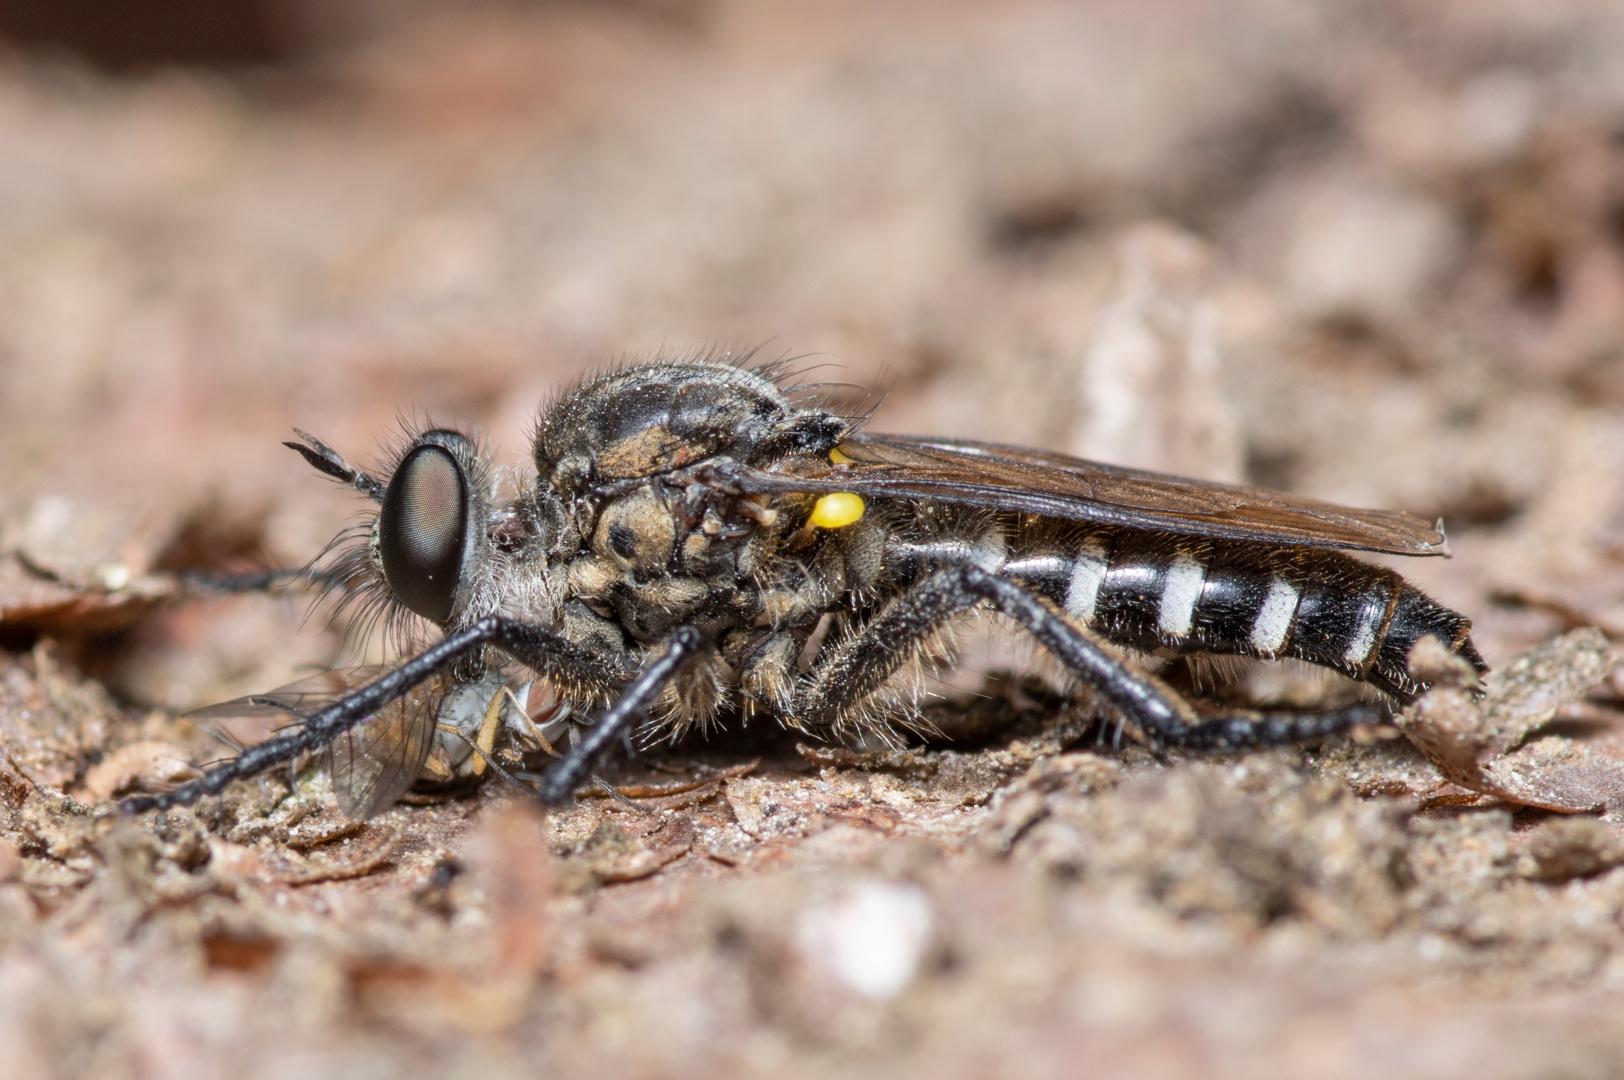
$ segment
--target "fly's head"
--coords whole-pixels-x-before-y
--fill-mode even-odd
[[[369,494],[378,510],[339,536],[329,548],[339,552],[323,575],[344,595],[339,606],[357,605],[363,626],[381,620],[399,649],[417,645],[422,621],[449,632],[509,605],[516,592],[531,618],[549,619],[548,598],[556,595],[547,576],[548,552],[560,543],[571,544],[556,507],[541,505],[529,494],[508,505],[493,505],[492,465],[472,439],[451,429],[433,428],[409,433],[377,479],[348,465],[337,453],[306,434],[306,445],[288,443],[320,470]]]
[[[453,625],[470,607],[489,573],[491,544],[489,534],[489,466],[470,440],[459,433],[436,428],[416,436],[401,455],[384,492],[369,544],[373,566],[395,599],[408,611],[443,627]]]

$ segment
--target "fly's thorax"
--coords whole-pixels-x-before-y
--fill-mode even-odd
[[[803,627],[850,594],[872,592],[884,574],[885,528],[859,520],[836,527],[816,527],[817,496],[800,492],[771,498],[734,494],[699,482],[683,486],[660,477],[645,483],[619,486],[612,495],[578,511],[578,518],[591,520],[590,542],[560,566],[565,598],[598,617],[612,622],[638,643],[659,641],[677,626],[691,622],[715,636],[740,627]]]
[[[689,562],[709,551],[711,537],[705,527],[705,514],[696,515],[680,490],[652,480],[577,509],[576,520],[590,523],[586,542],[567,562],[568,595],[591,600],[606,600],[617,590],[636,589],[677,576],[694,576]]]
[[[708,613],[702,621],[716,627],[743,616],[751,606],[748,567],[753,561],[752,553],[776,545],[775,517],[753,501],[694,488],[680,488],[658,479],[625,487],[578,515],[593,520],[588,543],[560,566],[565,596],[596,616],[614,622],[637,642],[659,641],[677,626]]]
[[[652,484],[645,484],[605,505],[598,516],[591,543],[592,552],[597,559],[615,567],[633,580],[644,580],[671,572],[673,568],[679,524],[668,494]],[[704,532],[697,532],[696,536],[703,540]]]
[[[790,454],[803,453],[826,456],[850,428],[844,420],[822,410],[796,407],[770,377],[725,363],[693,362],[652,365],[612,372],[583,384],[548,407],[537,427],[533,448],[539,482],[570,500],[605,484],[658,476],[723,455],[756,467],[768,466]]]

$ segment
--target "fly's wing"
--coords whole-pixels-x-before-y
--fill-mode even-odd
[[[840,446],[839,453],[851,461],[813,478],[755,474],[740,485],[747,490],[778,491],[852,492],[868,497],[932,501],[1221,539],[1266,542],[1290,546],[1373,551],[1403,555],[1448,555],[1444,533],[1418,518],[1400,512],[1347,508],[1276,492],[1111,466],[1038,450],[969,441],[856,433]],[[772,476],[752,487],[758,477]]]
[[[393,804],[418,777],[431,750],[436,732],[436,723],[443,692],[433,682],[391,702],[376,714],[334,739],[327,751],[332,786],[341,811],[354,821],[365,820]]]

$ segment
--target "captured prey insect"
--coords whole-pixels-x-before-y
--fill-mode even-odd
[[[414,783],[424,782],[450,786],[479,777],[492,762],[498,737],[516,749],[552,751],[552,741],[566,734],[570,709],[544,684],[524,680],[512,688],[508,674],[493,665],[475,678],[463,680],[438,675],[397,698],[369,718],[337,736],[323,749],[338,807],[351,819],[362,820],[393,804]],[[387,667],[367,666],[327,671],[281,688],[188,712],[185,717],[198,722],[259,717],[292,717],[300,724],[320,709],[388,672]]]
[[[293,446],[318,470],[357,488],[379,504],[335,569],[383,612],[439,629],[439,642],[344,694],[300,707],[294,687],[261,703],[297,713],[300,723],[168,793],[126,798],[128,812],[189,803],[273,765],[328,747],[346,812],[360,817],[388,805],[418,778],[441,728],[479,730],[483,762],[498,725],[527,749],[545,741],[526,698],[508,698],[507,684],[545,688],[547,721],[568,711],[589,726],[540,783],[544,800],[566,800],[606,747],[631,733],[670,738],[729,716],[766,713],[787,727],[823,738],[894,734],[893,681],[936,649],[949,622],[988,607],[1024,630],[1125,723],[1156,745],[1223,752],[1314,739],[1374,719],[1368,705],[1326,712],[1207,715],[1115,651],[1298,658],[1367,683],[1401,704],[1422,690],[1405,665],[1413,644],[1431,634],[1483,673],[1466,618],[1436,603],[1393,572],[1340,553],[1348,549],[1406,555],[1447,555],[1443,533],[1404,513],[1348,509],[1271,492],[1113,467],[1046,452],[970,441],[879,435],[779,384],[776,370],[686,359],[621,368],[580,383],[545,409],[534,436],[535,480],[507,505],[491,505],[490,465],[465,435],[441,428],[417,433],[380,478],[358,470],[313,437]]]

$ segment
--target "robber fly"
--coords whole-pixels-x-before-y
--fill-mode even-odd
[[[1402,704],[1422,690],[1405,665],[1412,645],[1431,634],[1483,673],[1466,618],[1436,603],[1391,571],[1342,554],[1346,549],[1420,556],[1448,554],[1440,528],[1401,513],[1343,508],[1277,493],[1108,466],[1037,450],[960,440],[879,435],[781,385],[777,370],[690,359],[627,367],[584,381],[546,407],[534,435],[535,481],[506,505],[492,506],[491,465],[464,434],[439,428],[414,434],[380,477],[355,469],[316,438],[288,444],[318,470],[356,488],[378,504],[338,563],[354,595],[441,634],[436,644],[334,699],[297,698],[298,687],[262,699],[301,722],[168,793],[126,798],[129,812],[188,803],[271,766],[326,747],[346,811],[360,817],[388,805],[420,776],[442,734],[504,728],[528,747],[539,737],[528,701],[511,692],[509,672],[591,726],[539,785],[544,800],[566,800],[605,748],[635,730],[672,738],[730,713],[767,713],[786,727],[827,739],[891,731],[886,695],[896,678],[938,649],[944,626],[976,609],[993,609],[1024,630],[1143,738],[1162,746],[1228,751],[1313,739],[1372,719],[1368,706],[1325,712],[1203,716],[1161,680],[1122,660],[1115,646],[1146,653],[1299,658],[1371,685]]]

